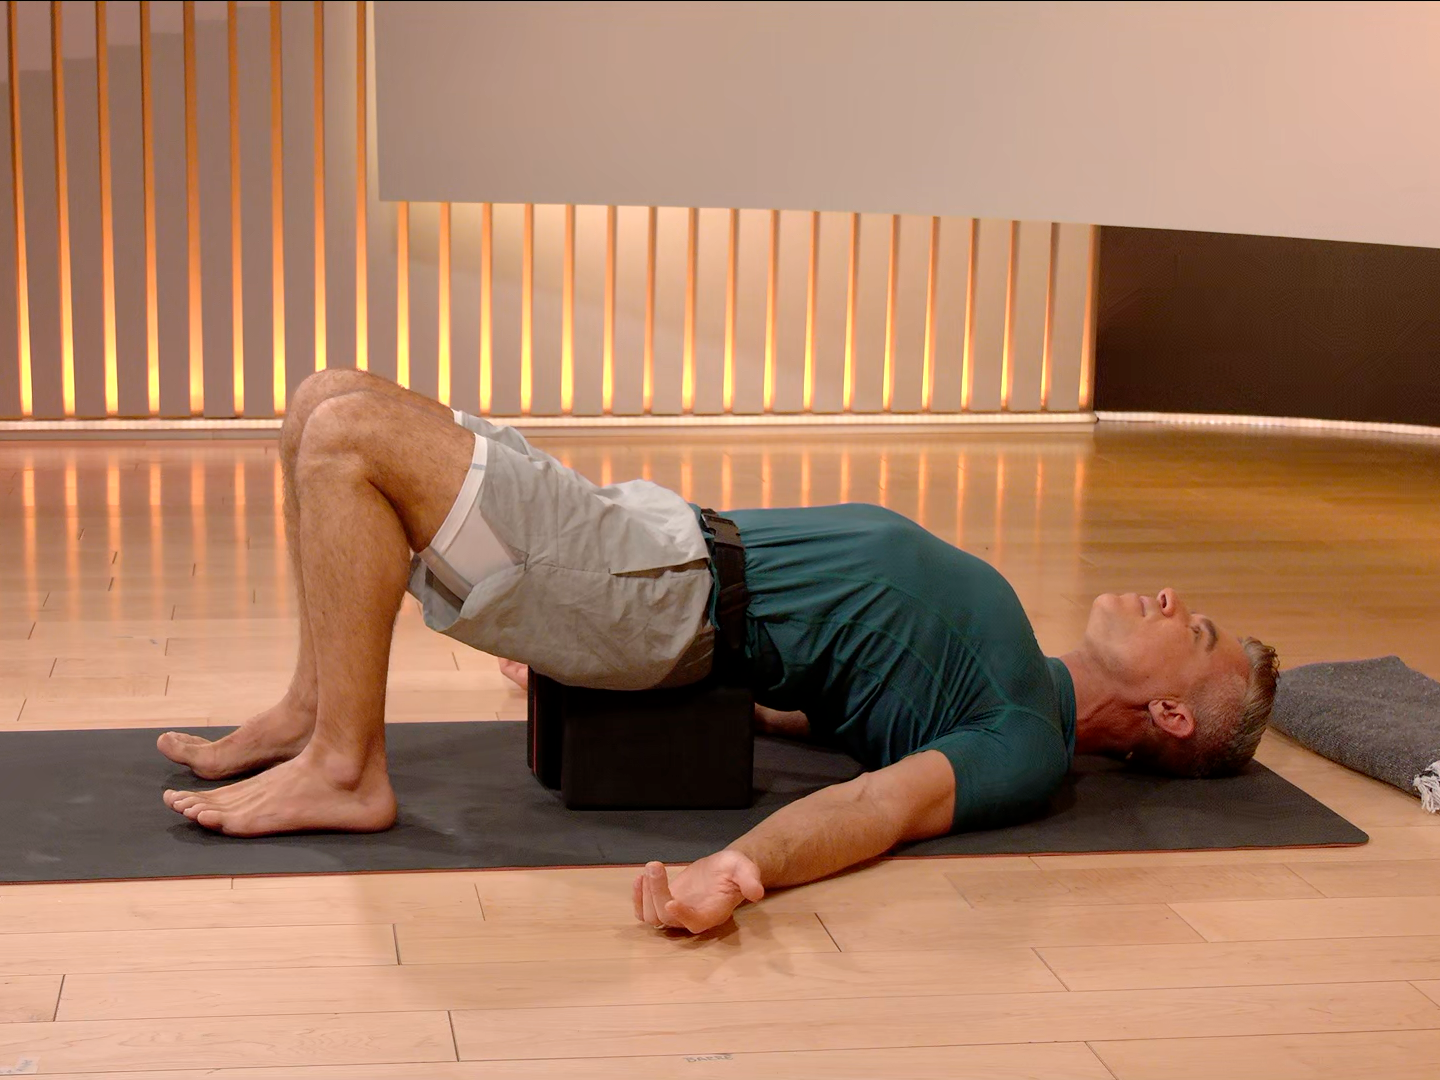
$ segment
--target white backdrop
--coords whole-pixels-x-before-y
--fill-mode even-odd
[[[924,213],[1256,233],[1440,247],[1440,3],[462,3],[379,0],[376,5],[380,187],[385,199],[745,207]]]

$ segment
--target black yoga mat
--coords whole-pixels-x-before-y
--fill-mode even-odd
[[[0,882],[517,867],[578,866],[689,861],[722,847],[775,809],[813,789],[854,776],[859,767],[843,754],[768,738],[756,742],[756,804],[747,811],[569,811],[527,772],[523,722],[393,724],[387,731],[393,780],[401,806],[398,825],[376,835],[311,834],[240,840],[211,834],[162,806],[164,788],[210,786],[169,763],[155,750],[155,729],[0,733]],[[1136,774],[1106,760],[1082,758],[1044,818],[1024,825],[930,840],[903,849],[902,855],[937,855],[1123,851],[1358,844],[1368,840],[1364,833],[1271,771],[1255,763],[1239,776],[1218,780],[1176,780]],[[215,738],[223,728],[194,731]]]

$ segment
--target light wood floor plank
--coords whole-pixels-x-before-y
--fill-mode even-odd
[[[51,900],[21,892],[0,893],[0,944],[7,933],[108,930],[198,929],[212,927],[240,927],[378,924],[412,919],[443,920],[462,934],[466,920],[481,921],[479,901],[458,902],[444,899],[379,897],[342,905],[330,897],[232,891],[124,898],[84,895]]]
[[[1037,952],[1068,987],[1075,990],[1167,988],[1210,986],[1399,981],[1440,978],[1440,935],[1416,937],[1354,938],[1132,946],[1100,945],[1044,948]]]
[[[615,914],[597,914],[587,926],[563,922],[485,922],[436,918],[418,918],[395,926],[402,964],[471,963],[529,959],[613,959],[643,956],[666,958],[691,952],[735,956],[743,948],[747,953],[776,955],[839,951],[815,915],[793,913],[770,914],[756,909],[738,911],[732,923],[695,937],[672,932],[662,932],[636,922],[627,908],[627,904],[617,904]]]
[[[456,904],[467,908],[478,904],[476,882],[480,875],[473,871],[439,871],[435,872],[390,872],[366,874],[261,876],[241,876],[233,879],[233,887],[237,893],[262,893],[269,897],[294,896],[312,900],[323,899],[350,906],[373,904],[415,903],[430,906],[441,904]]]
[[[0,1025],[50,1021],[54,1017],[62,981],[59,976],[7,974],[0,974]],[[0,965],[5,964],[4,960],[0,957]]]
[[[478,874],[474,878],[488,921],[593,918],[598,913],[612,910],[617,902],[626,902],[637,867],[597,867],[580,869],[496,871]],[[966,860],[934,860],[891,860],[878,862],[861,870],[802,887],[772,891],[757,907],[765,912],[812,912],[825,908],[874,907],[916,902],[963,903],[941,872]],[[1022,860],[1003,860],[1011,865]]]
[[[1440,1008],[1408,983],[1378,983],[1349,986],[1299,986],[942,997],[878,998],[820,1002],[798,1001],[780,1012],[765,1003],[459,1011],[452,1013],[460,1059],[502,1059],[539,1056],[579,1057],[669,1053],[690,1055],[748,1051],[808,1050],[953,1043],[1100,1040],[1440,1027]]]
[[[1320,862],[1362,865],[1374,862],[1440,858],[1440,832],[1428,826],[1408,827],[1374,827],[1366,830],[1370,838],[1368,843],[1356,846],[1162,852],[1113,853],[1031,856],[1031,861],[1041,868],[1065,868],[1078,869],[1200,866],[1313,863]]]
[[[1084,1044],[1071,1042],[1018,1045],[953,1046],[774,1053],[742,1053],[695,1057],[678,1056],[470,1062],[340,1067],[261,1068],[125,1073],[125,1080],[549,1080],[560,1077],[582,1080],[723,1080],[869,1080],[886,1075],[919,1080],[1113,1080],[1112,1075]],[[52,1080],[93,1080],[93,1074],[54,1074]]]
[[[1022,903],[1069,904],[1160,904],[1178,901],[1222,899],[1275,899],[1315,897],[1322,894],[1285,866],[1231,866],[1070,869],[1041,869],[1032,867],[1030,872],[1009,874],[952,872],[944,875],[973,906],[980,907]]]
[[[351,1016],[321,1015],[108,1022],[20,1023],[0,1026],[0,1062],[26,1057],[38,1060],[45,1073],[124,1073],[141,1069],[188,1069],[290,1065],[333,1065],[454,1060],[454,1046],[448,1019],[445,1013],[371,1013]]]
[[[1423,936],[1440,926],[1440,897],[1379,897],[1306,900],[1238,901],[1175,904],[1173,909],[1209,941],[1282,940],[1313,938]]]
[[[0,974],[67,974],[70,985],[87,973],[120,972],[165,972],[160,978],[173,985],[180,981],[189,989],[189,979],[177,980],[175,973],[215,969],[248,968],[286,970],[325,966],[328,970],[348,971],[338,965],[393,965],[397,962],[391,924],[334,926],[209,928],[201,930],[137,930],[3,935],[0,939]]]
[[[909,951],[927,948],[958,949],[983,945],[1032,947],[1088,943],[1123,944],[1175,943],[1201,940],[1200,935],[1164,905],[1043,906],[1038,904],[979,909],[915,904],[899,910],[852,908],[818,912],[828,931],[843,951]]]
[[[1363,866],[1331,863],[1292,863],[1290,868],[1326,897],[1440,896],[1440,859],[1418,860],[1367,863]]]
[[[1283,1035],[1229,1038],[1141,1039],[1128,1042],[1098,1042],[1090,1044],[1118,1080],[1212,1080],[1222,1076],[1229,1080],[1356,1080],[1373,1077],[1389,1080],[1433,1080],[1440,1057],[1440,1031],[1372,1032]]]
[[[232,887],[232,879],[225,877],[198,877],[174,879],[141,879],[118,881],[67,882],[26,882],[0,885],[0,895],[23,896],[37,902],[61,902],[87,897],[96,902],[108,900],[113,902],[146,897],[172,897],[191,892],[214,893],[228,893]]]
[[[172,971],[67,976],[58,1019],[77,1020],[300,1013],[619,1006],[692,1002],[821,1000],[894,996],[1058,992],[1065,989],[1031,949],[980,949],[952,952],[846,954],[734,950],[724,952],[673,949],[669,957],[657,952],[611,959],[326,968],[296,965],[288,970],[227,970],[198,981],[177,979]],[[956,971],[967,973],[963,985],[957,986]]]

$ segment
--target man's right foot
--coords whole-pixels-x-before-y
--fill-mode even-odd
[[[201,779],[222,779],[265,768],[293,759],[308,745],[316,723],[315,710],[292,706],[288,697],[270,709],[255,716],[232,733],[214,741],[186,733],[166,732],[157,739],[158,750],[169,759],[188,768]]]

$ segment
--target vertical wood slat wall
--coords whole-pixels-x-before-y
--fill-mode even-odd
[[[323,366],[369,368],[458,407],[502,416],[1085,411],[1091,404],[1095,230],[1087,225],[793,210],[381,203],[376,197],[373,52],[364,0],[103,0],[87,3],[6,0],[0,195],[0,418],[277,416],[304,377]]]

